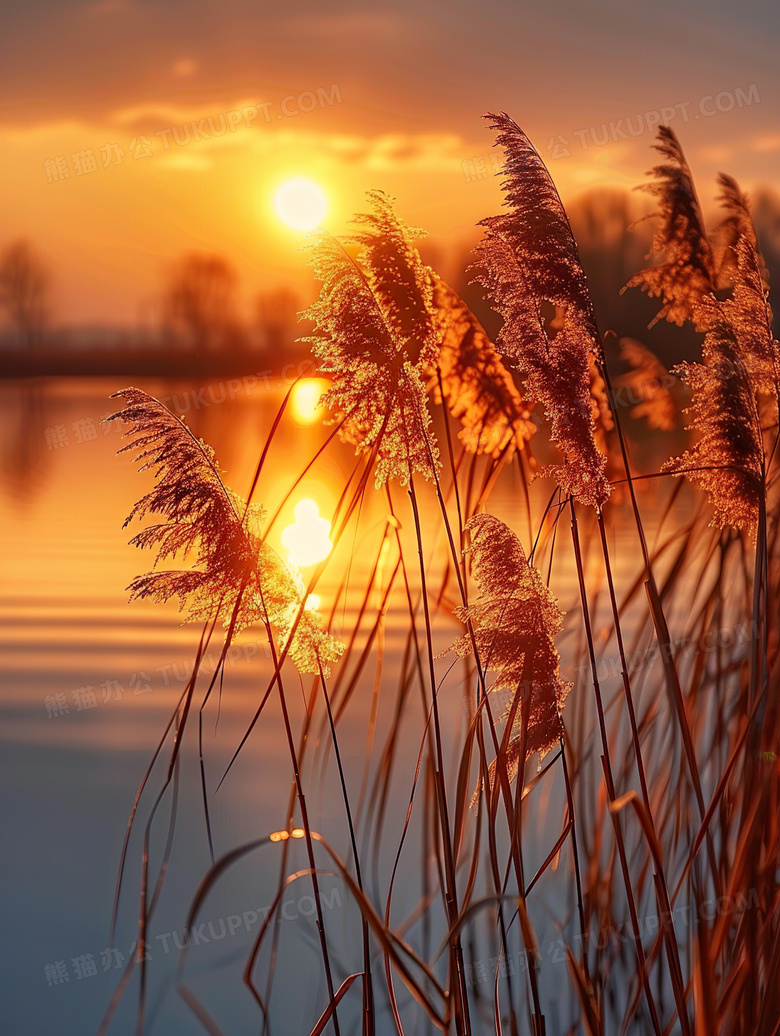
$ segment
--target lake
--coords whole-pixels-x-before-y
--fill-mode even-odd
[[[1,595],[3,852],[2,1032],[78,1036],[97,1031],[137,935],[142,830],[165,769],[154,770],[130,847],[116,934],[109,937],[111,910],[126,823],[136,789],[191,672],[200,627],[183,625],[175,607],[128,602],[127,585],[151,560],[132,546],[122,524],[151,477],[137,474],[129,456],[117,457],[121,428],[100,422],[121,403],[107,398],[122,383],[97,379],[7,383],[0,388],[2,583]],[[204,714],[204,750],[215,854],[287,826],[293,773],[275,692],[218,793],[217,786],[268,685],[270,664],[263,634],[249,629],[230,651],[219,703],[215,693]],[[282,865],[289,874],[308,866],[303,842],[263,847],[225,874],[198,915],[204,923],[190,949],[185,976],[227,1033],[257,1033],[260,1013],[240,978],[252,941],[277,891]],[[187,728],[181,760],[175,836],[165,886],[150,923],[148,1032],[200,1033],[204,1030],[174,990],[175,971],[191,899],[210,863],[197,756],[196,720]],[[214,447],[229,486],[245,494],[285,387],[281,383],[219,387],[143,379],[138,384],[184,414],[192,429]],[[384,660],[380,679],[373,650],[339,722],[339,739],[354,809],[366,774],[373,781],[396,706],[398,681],[405,645],[405,595],[396,588],[381,639]],[[255,497],[272,510],[292,491],[268,537],[276,548],[298,500],[309,497],[328,518],[355,463],[350,448],[334,442],[297,487],[294,479],[330,433],[294,409],[269,454]],[[272,1032],[308,1032],[325,997],[309,878],[302,876],[285,891],[278,924],[279,961],[271,1004]],[[345,573],[347,589],[335,606],[333,627],[347,636],[354,627],[367,578],[379,559],[378,585],[355,642],[355,658],[365,644],[392,565],[382,545],[387,529],[387,501],[370,486],[358,520],[350,526],[315,592],[329,613]],[[405,814],[424,725],[419,700],[402,711],[389,801],[379,843],[366,802],[357,822],[368,888],[382,905]],[[341,791],[319,699],[302,770],[312,826],[325,835],[346,860],[350,853]],[[321,879],[325,920],[339,980],[360,966],[358,911],[323,853]],[[543,860],[559,829],[561,785],[555,776],[528,818],[539,837],[528,849],[529,874]],[[467,718],[466,689],[456,671],[442,697],[443,738],[453,775]],[[420,896],[419,831],[415,827],[405,850],[393,910],[394,923],[404,918]],[[519,481],[514,469],[496,486],[491,508],[508,521],[519,517]],[[300,731],[312,683],[289,674],[286,687],[294,729]],[[111,1033],[133,1033],[137,992],[133,982],[113,1022]],[[443,653],[461,629],[444,608],[434,628],[435,650]],[[166,799],[152,833],[152,859],[160,861],[167,835],[170,799]],[[396,488],[395,503],[410,559],[415,552],[407,496]],[[575,607],[575,572],[563,566],[554,586],[565,608]],[[216,633],[195,692],[201,701],[221,645]],[[440,938],[414,923],[410,940],[434,949]],[[618,574],[638,563],[635,544],[622,552],[617,542]],[[488,950],[475,935],[467,945],[478,974]],[[439,523],[425,546],[429,557],[446,547]],[[567,892],[562,902],[552,889],[550,901],[565,918],[573,905]],[[563,638],[564,670],[578,642],[575,633]],[[542,931],[558,935],[545,906],[537,915]],[[437,518],[434,502],[424,497],[424,518]],[[579,723],[591,723],[589,706],[579,704]],[[451,665],[451,655],[437,662],[439,680]],[[416,595],[420,578],[409,565],[410,590]],[[432,585],[441,566],[432,562],[428,571]],[[267,959],[257,968],[264,988]],[[334,703],[341,688],[333,674]]]

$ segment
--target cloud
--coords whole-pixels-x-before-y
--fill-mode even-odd
[[[181,77],[188,77],[192,75],[198,70],[199,66],[195,60],[188,58],[184,58],[175,62],[172,68],[174,75]]]
[[[775,133],[771,134],[764,134],[754,138],[751,142],[751,147],[753,151],[760,153],[772,153],[780,150],[780,133]]]

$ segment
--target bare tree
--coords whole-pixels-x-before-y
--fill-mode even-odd
[[[0,255],[0,305],[11,325],[15,329],[19,345],[24,348],[35,348],[39,346],[47,319],[50,276],[42,260],[29,242],[22,238],[9,244]]]
[[[212,254],[191,253],[182,257],[171,271],[163,302],[164,321],[174,336],[192,350],[201,355],[215,352],[227,345],[242,341],[242,332],[236,309],[236,293],[238,278],[234,268],[222,257]]]

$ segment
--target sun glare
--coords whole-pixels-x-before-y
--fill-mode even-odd
[[[301,178],[296,178],[286,182],[279,187],[274,198],[274,204],[278,216],[290,228],[301,231],[311,230],[321,222],[327,211],[327,200],[321,188],[314,182]]]
[[[329,388],[329,382],[321,378],[309,378],[300,380],[293,388],[290,401],[293,418],[298,424],[308,425],[317,420],[320,415],[317,408],[321,396]]]
[[[288,562],[300,568],[313,565],[325,559],[331,552],[333,545],[329,535],[331,528],[331,523],[320,516],[318,506],[314,500],[304,498],[295,507],[295,522],[284,529],[280,540],[288,552]]]

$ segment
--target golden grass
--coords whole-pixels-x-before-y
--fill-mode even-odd
[[[204,690],[196,668],[142,781],[128,826],[123,865],[156,760],[168,751],[167,773],[148,809],[143,845],[138,938],[143,939],[162,891],[173,841],[182,739],[193,708],[202,716],[232,640],[249,621],[265,625],[272,653],[248,736],[273,694],[278,698],[291,766],[292,792],[275,831],[223,854],[202,881],[188,924],[226,871],[247,853],[281,853],[278,896],[248,955],[244,975],[267,1032],[284,1031],[284,1005],[274,1003],[274,975],[285,962],[273,916],[289,881],[311,882],[325,990],[306,1031],[483,1034],[643,1031],[772,1036],[779,1031],[780,993],[779,549],[777,475],[778,352],[747,201],[733,181],[721,180],[728,218],[710,239],[681,147],[669,129],[658,135],[663,158],[651,188],[660,201],[655,264],[631,281],[661,299],[660,318],[695,322],[705,336],[701,362],[678,369],[692,389],[692,443],[664,472],[636,472],[574,237],[552,180],[526,135],[504,114],[490,118],[508,158],[505,214],[487,219],[477,258],[482,280],[505,322],[495,346],[465,305],[423,262],[390,200],[376,192],[352,242],[320,237],[312,261],[323,291],[311,311],[313,350],[332,385],[322,400],[337,423],[305,471],[342,437],[357,450],[334,515],[335,544],[355,536],[374,479],[386,511],[365,586],[352,585],[350,568],[332,573],[337,587],[330,623],[349,593],[359,601],[342,647],[302,606],[330,562],[321,562],[305,587],[264,542],[263,526],[248,529],[249,506],[223,487],[213,455],[153,400],[126,393],[141,451],[162,477],[136,510],[161,512],[166,521],[135,540],[189,560],[189,569],[140,577],[135,594],[196,596],[201,658],[221,617],[226,625],[220,666]],[[333,752],[348,835],[343,855],[310,823],[306,791],[326,770]],[[335,957],[334,921],[323,913],[318,874],[334,870],[354,907],[358,938],[345,959]],[[369,700],[363,780],[350,787],[342,761],[345,716],[359,716]],[[555,488],[543,507],[528,446],[546,434],[560,455]],[[145,961],[131,962],[103,1023],[104,1032],[139,969],[138,1031],[144,1032],[148,979]],[[178,988],[207,1032],[223,1031],[193,986],[181,959]],[[261,487],[267,453],[284,447],[285,399],[260,457],[248,499]],[[150,860],[150,833],[160,805],[173,800],[165,854]],[[304,714],[296,729],[291,711],[288,657],[304,674]],[[385,670],[385,633],[390,617],[403,632],[399,666]],[[633,344],[631,365],[663,385],[667,374],[654,357]],[[677,413],[666,400],[646,410],[652,428],[669,429]],[[508,524],[489,513],[496,486],[514,493]],[[308,870],[295,877],[290,847],[299,836],[306,844]],[[438,646],[459,619],[456,661]],[[399,769],[410,732],[418,761],[411,772]],[[204,808],[212,797],[199,738]],[[565,615],[560,603],[574,585],[579,600]],[[420,892],[412,910],[398,885]],[[665,506],[646,507],[648,484]],[[407,808],[403,819],[391,812],[400,795]]]

